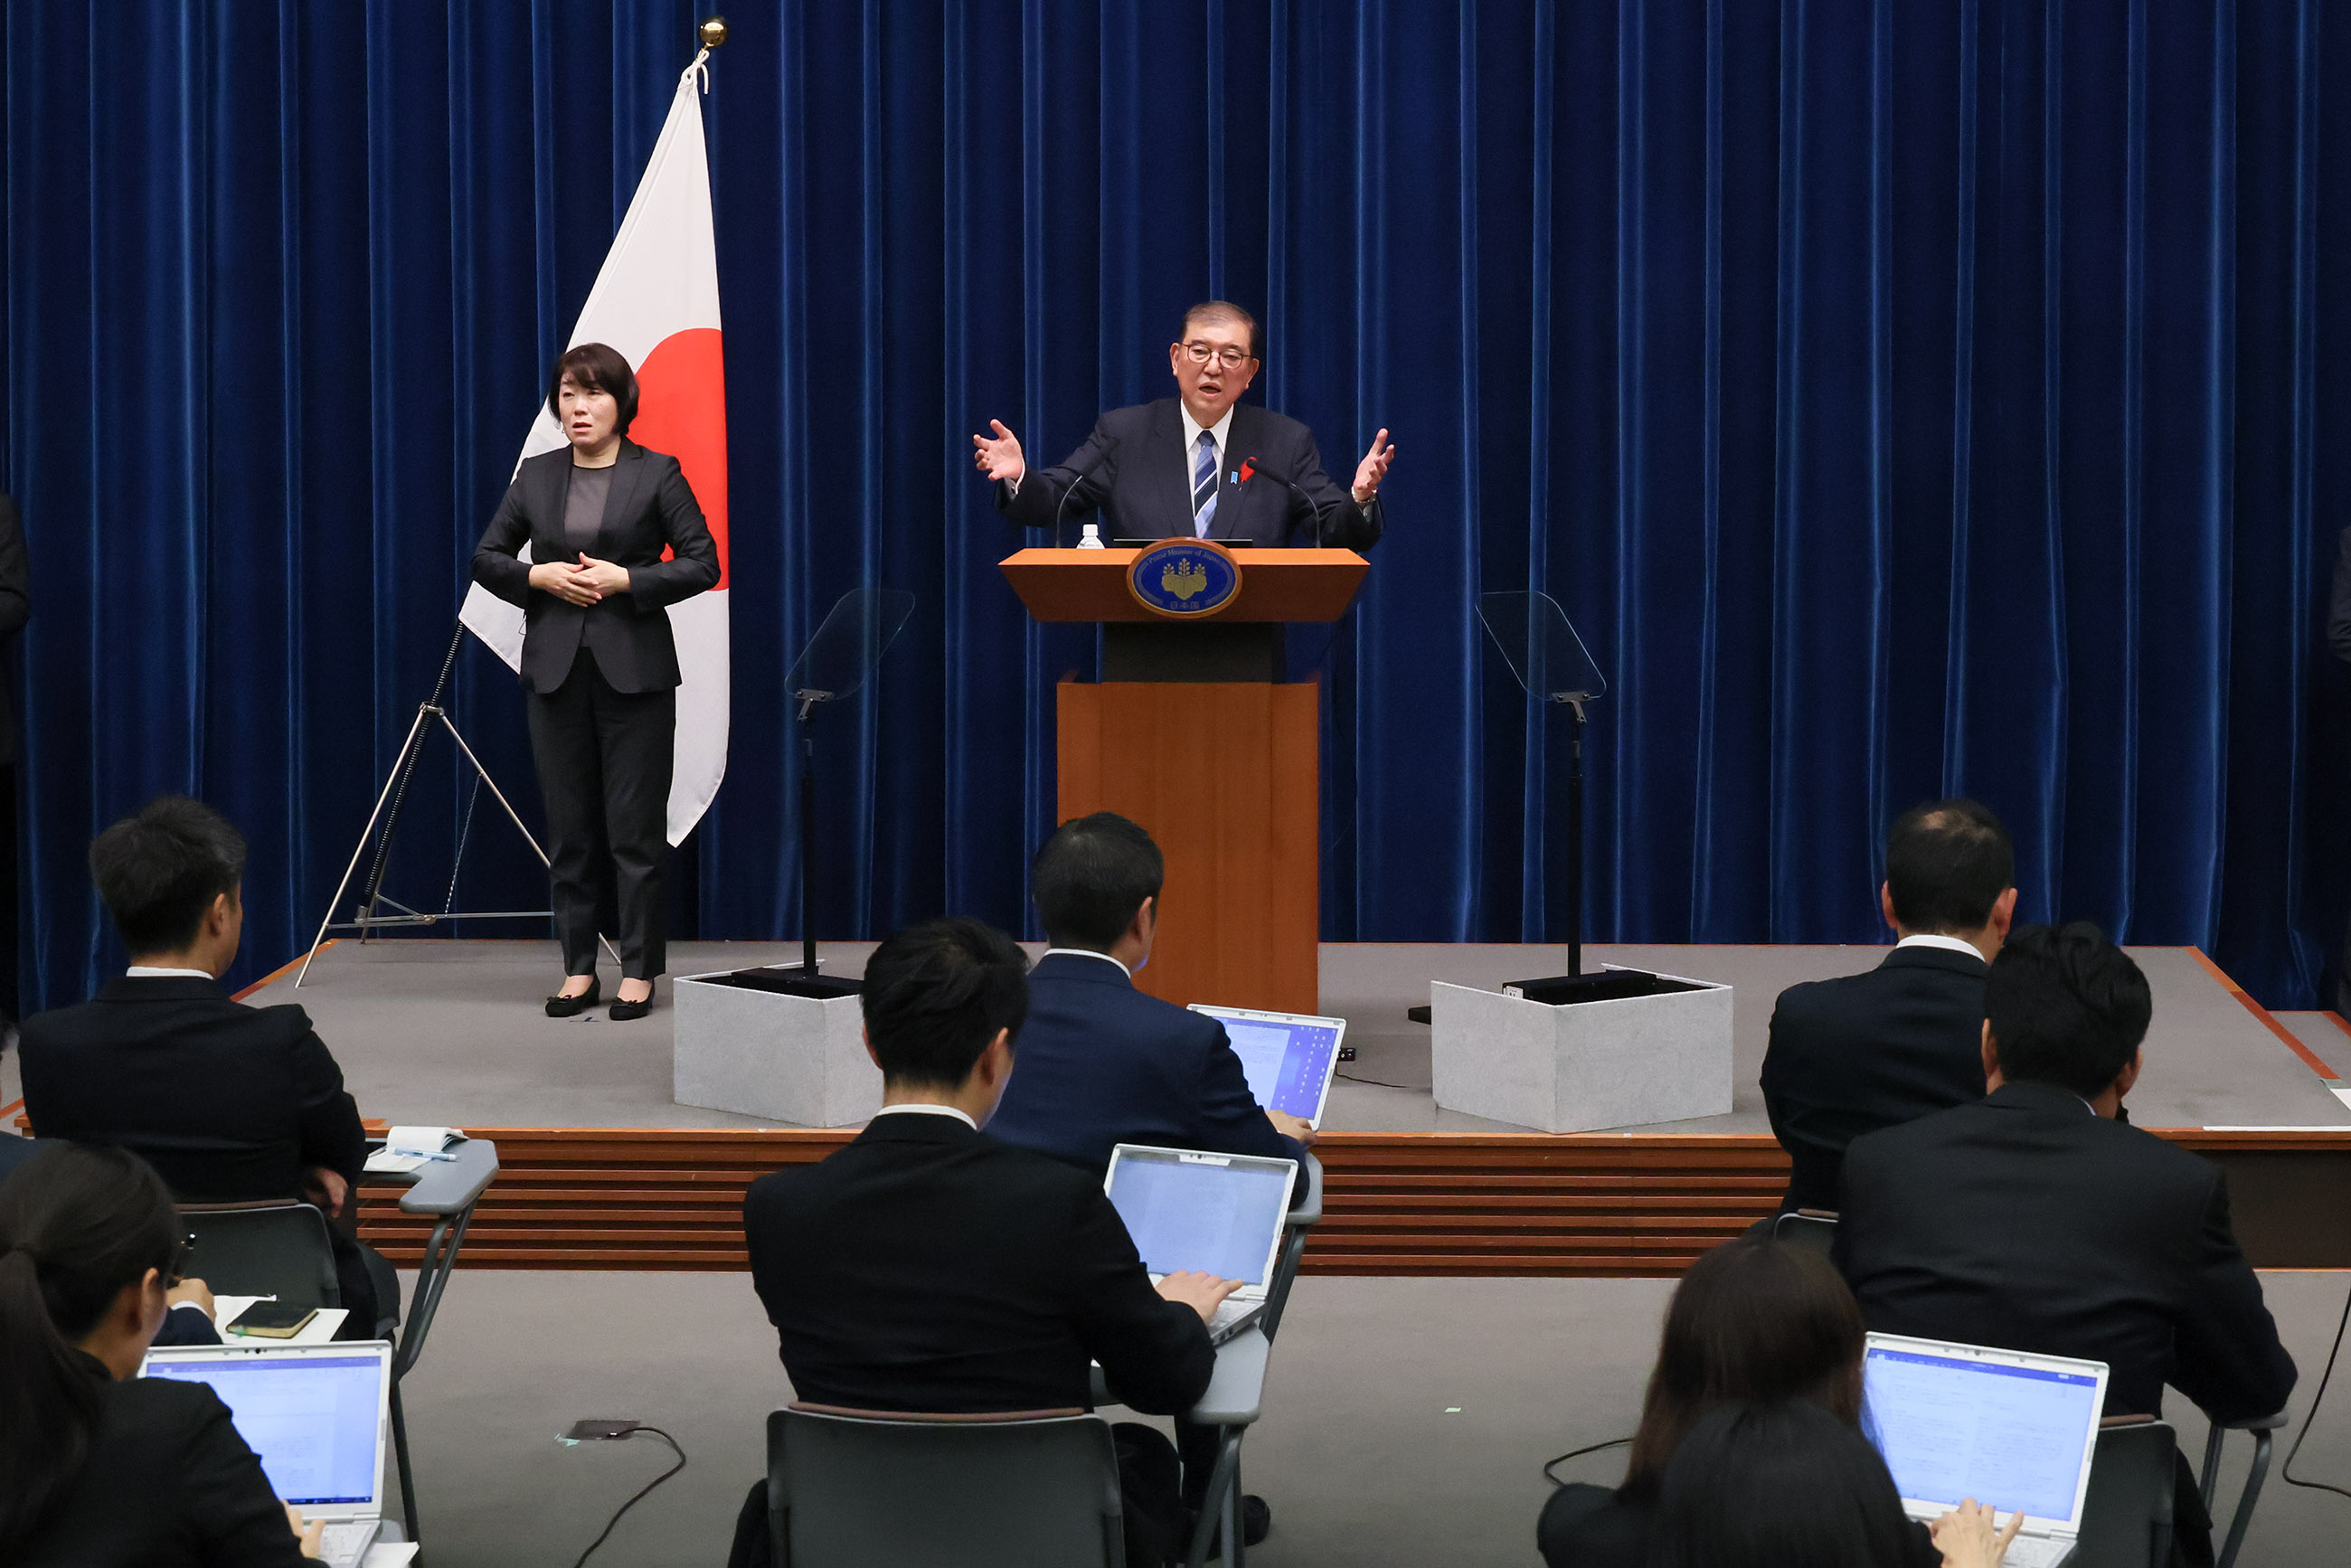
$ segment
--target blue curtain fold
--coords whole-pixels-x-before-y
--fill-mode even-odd
[[[1096,668],[1091,633],[1029,624],[993,563],[1016,545],[969,469],[967,436],[999,416],[1047,463],[1077,444],[1098,410],[1164,392],[1164,347],[1184,304],[1223,294],[1264,317],[1263,399],[1309,422],[1339,475],[1382,426],[1397,440],[1388,535],[1349,619],[1295,650],[1325,684],[1323,926],[1333,940],[1543,940],[1564,927],[1562,721],[1518,690],[1476,620],[1479,591],[1541,587],[1563,602],[1614,684],[1588,732],[1587,936],[1648,942],[1871,942],[1884,827],[1907,804],[1952,791],[1985,798],[2016,833],[2024,916],[2095,919],[2131,942],[2199,944],[2272,1006],[2317,1002],[2345,917],[2351,686],[2321,642],[2329,567],[2351,489],[2347,413],[2351,33],[2317,1],[1656,0],[789,0],[736,18],[706,98],[728,359],[736,689],[729,779],[691,847],[700,935],[797,936],[796,755],[783,672],[838,594],[863,584],[912,590],[919,610],[868,693],[821,733],[818,932],[849,937],[947,909],[1024,928],[1027,855],[1053,817],[1053,682]],[[24,664],[27,999],[78,998],[118,960],[82,863],[90,834],[157,790],[200,793],[252,836],[245,978],[301,950],[448,646],[470,553],[657,132],[697,16],[674,0],[520,0],[449,6],[156,0],[105,11],[5,0],[5,374],[0,480],[23,508],[36,579]],[[513,907],[538,886],[534,862],[443,747],[410,793],[391,887],[410,904]],[[459,649],[451,714],[536,825],[537,795],[513,678],[470,640]]]

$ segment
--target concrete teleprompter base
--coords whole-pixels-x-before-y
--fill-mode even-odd
[[[1684,980],[1698,989],[1552,1007],[1498,992],[1432,981],[1432,1093],[1437,1106],[1554,1133],[1573,1133],[1724,1114],[1732,1109],[1732,988],[1710,982]]]
[[[842,1126],[862,1123],[874,1115],[882,1104],[882,1074],[865,1051],[858,996],[816,998],[725,984],[728,972],[682,977],[674,984],[674,1097],[676,1103],[807,1126]]]

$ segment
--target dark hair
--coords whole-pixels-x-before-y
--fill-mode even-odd
[[[1106,951],[1126,932],[1144,900],[1160,895],[1165,865],[1160,850],[1142,826],[1116,813],[1102,811],[1063,822],[1039,851],[1032,866],[1032,900],[1053,945]]]
[[[1854,1295],[1827,1257],[1816,1249],[1772,1240],[1741,1238],[1704,1253],[1687,1271],[1672,1297],[1630,1457],[1624,1488],[1635,1492],[1654,1489],[1687,1433],[1709,1409],[1725,1402],[1802,1399],[1822,1406],[1844,1423],[1858,1425],[1861,1408],[1861,1369],[1867,1329]]]
[[[567,350],[557,361],[549,377],[547,405],[560,424],[561,414],[558,401],[562,381],[568,373],[582,391],[603,391],[613,397],[617,405],[616,433],[625,435],[638,412],[639,390],[635,375],[625,358],[617,350],[602,343],[582,343]]]
[[[860,992],[865,1030],[886,1079],[901,1083],[951,1087],[962,1084],[999,1029],[1017,1036],[1028,1012],[1027,957],[1008,936],[982,921],[957,917],[925,922],[896,931],[880,946],[867,963]]]
[[[1882,1457],[1854,1425],[1805,1400],[1740,1402],[1719,1406],[1700,1418],[1686,1437],[1664,1474],[1647,1560],[1652,1568],[1886,1568],[1913,1560],[1912,1535],[1898,1490]]]
[[[91,843],[89,857],[92,878],[125,946],[132,956],[177,951],[193,942],[215,897],[225,893],[235,897],[244,877],[246,841],[225,817],[206,804],[181,796],[165,796],[150,801],[135,814],[114,822]]]
[[[1989,921],[1999,896],[2014,883],[2013,850],[2007,830],[1989,809],[1970,799],[1954,798],[1915,806],[1897,818],[1888,833],[1885,873],[1896,919],[1912,932],[1946,934],[1980,929]]]
[[[2003,1078],[2054,1084],[2092,1099],[2113,1084],[2139,1049],[2151,1017],[2151,995],[2147,980],[2135,962],[2089,922],[2073,922],[2061,929],[2032,925],[2012,931],[1991,967],[1986,990],[1986,1013]]]
[[[170,1278],[178,1267],[184,1238],[167,1189],[152,1169],[135,1155],[119,1149],[61,1144],[41,1149],[0,1185],[0,1558],[10,1557],[29,1538],[48,1505],[80,1469],[99,1410],[96,1386],[72,1346],[97,1326],[125,1287],[137,1284],[151,1268]]]
[[[1195,322],[1238,321],[1247,327],[1249,333],[1249,354],[1251,359],[1260,358],[1257,319],[1250,312],[1228,301],[1217,299],[1195,304],[1186,310],[1180,321],[1176,341],[1186,341]]]

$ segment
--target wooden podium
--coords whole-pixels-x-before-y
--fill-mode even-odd
[[[1153,834],[1167,862],[1153,959],[1136,977],[1141,989],[1180,1005],[1197,1001],[1308,1014],[1319,1012],[1319,683],[1284,681],[1283,629],[1287,623],[1332,623],[1345,612],[1368,569],[1362,556],[1343,549],[1244,549],[1232,554],[1242,580],[1231,601],[1211,616],[1173,621],[1143,605],[1127,586],[1135,549],[1026,549],[999,564],[1031,614],[1041,622],[1101,622],[1105,637],[1102,683],[1064,680],[1058,687],[1059,820],[1107,809],[1134,820]]]

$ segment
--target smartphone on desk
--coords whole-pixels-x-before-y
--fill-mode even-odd
[[[226,1333],[250,1337],[292,1339],[318,1315],[318,1309],[264,1300],[256,1301],[248,1306],[225,1326]]]

